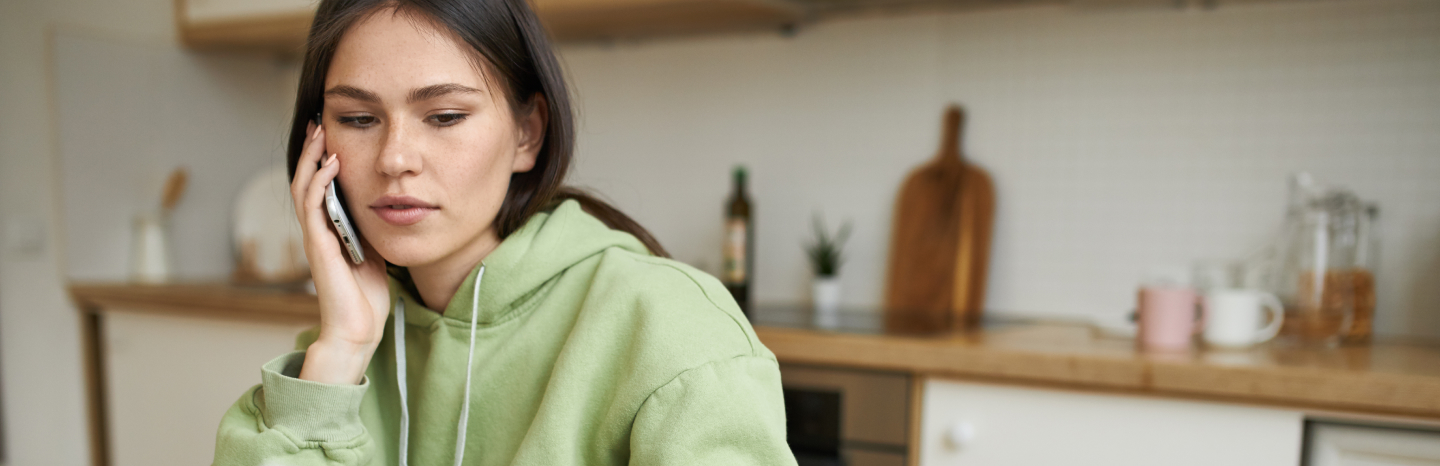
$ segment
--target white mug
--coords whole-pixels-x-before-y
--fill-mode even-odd
[[[1216,289],[1206,295],[1204,301],[1204,322],[1203,338],[1208,345],[1233,348],[1242,348],[1265,342],[1275,337],[1281,326],[1284,315],[1283,307],[1279,299],[1273,294],[1253,289]],[[1267,320],[1265,314],[1267,309],[1269,315]]]

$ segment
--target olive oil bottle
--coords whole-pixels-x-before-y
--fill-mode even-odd
[[[733,189],[725,209],[725,220],[722,251],[722,269],[721,279],[739,305],[745,316],[750,317],[752,306],[750,301],[751,285],[753,281],[754,251],[754,229],[752,213],[753,208],[746,192],[746,182],[747,174],[744,166],[737,166],[733,173]]]

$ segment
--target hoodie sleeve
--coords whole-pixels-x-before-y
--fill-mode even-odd
[[[757,356],[742,356],[713,362],[688,370],[653,392],[641,406],[632,425],[630,445],[632,466],[672,465],[796,465],[795,460],[787,444],[784,406],[778,365],[773,359]]]
[[[305,356],[305,351],[296,351],[277,358],[262,366],[262,383],[248,390],[223,416],[217,437],[213,466],[243,466],[370,465],[376,456],[375,446],[360,419],[359,407],[369,385],[368,376],[358,385],[341,385],[320,383],[297,378]]]

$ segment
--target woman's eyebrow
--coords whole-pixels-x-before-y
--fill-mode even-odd
[[[409,103],[418,102],[436,98],[451,93],[480,93],[482,90],[455,83],[443,83],[417,88],[411,91],[407,99]],[[380,98],[376,93],[347,85],[337,85],[325,91],[324,95],[343,97],[370,103],[380,103]]]
[[[369,103],[379,103],[380,99],[378,95],[369,91],[346,85],[338,85],[325,91],[324,95],[328,96],[335,95],[333,96],[345,97]]]
[[[431,85],[415,89],[411,91],[408,97],[408,102],[413,103],[433,99],[451,93],[479,93],[484,91],[455,83],[444,83]]]

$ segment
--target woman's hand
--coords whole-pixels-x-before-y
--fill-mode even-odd
[[[324,128],[312,122],[292,181],[291,191],[296,213],[304,234],[304,246],[319,300],[321,315],[319,337],[308,349],[300,375],[301,379],[327,383],[359,383],[370,360],[384,333],[390,299],[384,261],[364,239],[360,239],[367,260],[359,266],[351,263],[332,227],[324,202],[326,187],[339,174],[339,160],[335,154],[326,154]]]

